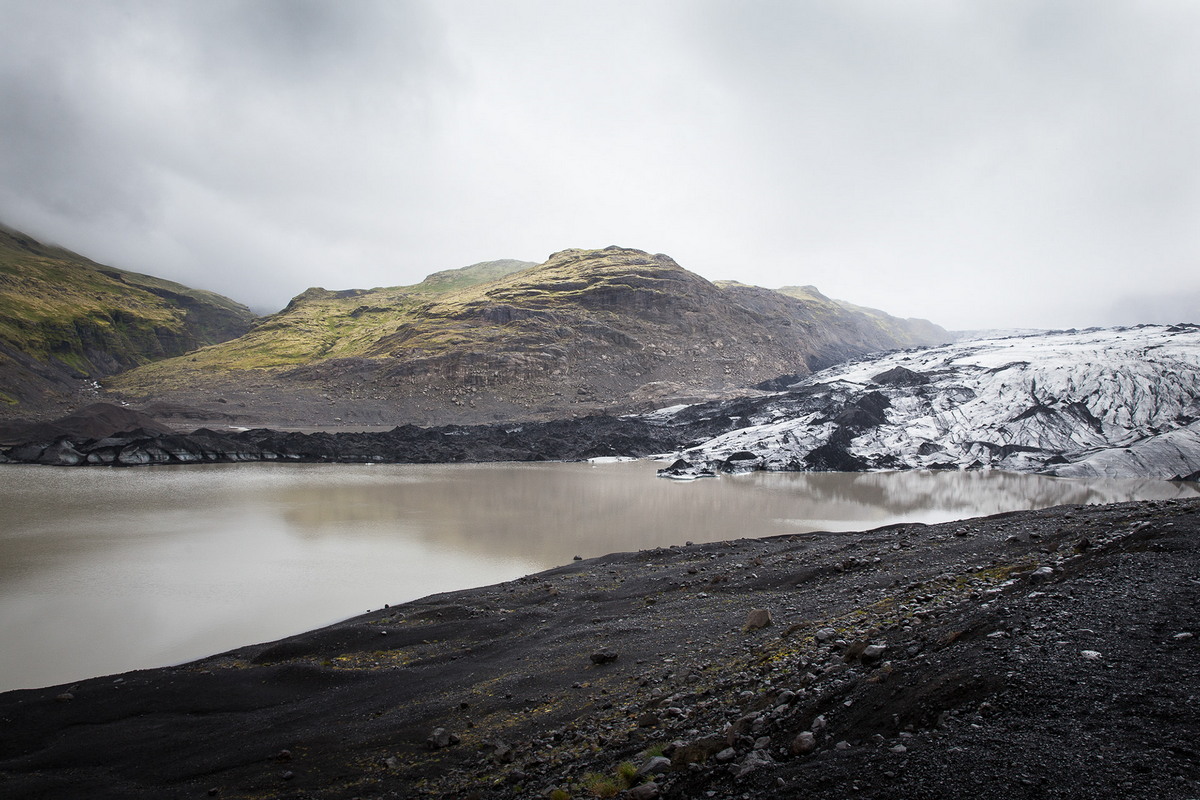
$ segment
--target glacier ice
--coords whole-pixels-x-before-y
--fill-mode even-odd
[[[740,426],[683,452],[688,461],[722,464],[738,453],[737,464],[767,470],[993,468],[1074,477],[1148,477],[1168,479],[1200,472],[1200,325],[1149,326],[1065,331],[983,339],[862,359],[821,371],[782,391],[740,406]],[[689,414],[688,407],[656,411],[655,420],[665,423]]]

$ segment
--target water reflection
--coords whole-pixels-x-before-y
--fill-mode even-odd
[[[249,642],[272,639],[384,605],[442,591],[495,582],[588,556],[678,543],[807,531],[860,529],[902,521],[937,521],[1055,504],[1167,498],[1196,495],[1196,486],[1150,481],[1074,481],[1005,473],[755,474],[686,483],[655,479],[656,463],[615,464],[379,465],[227,465],[123,470],[3,467],[0,478],[0,689],[64,682],[92,675],[191,659]]]

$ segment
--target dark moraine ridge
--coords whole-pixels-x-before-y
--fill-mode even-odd
[[[621,784],[629,798],[1051,798],[1194,798],[1200,794],[1200,648],[1195,611],[1200,607],[1200,499],[1024,511],[941,525],[906,524],[849,534],[820,533],[671,547],[586,560],[495,586],[428,597],[277,642],[249,646],[189,664],[0,695],[0,794],[7,798],[509,798],[610,796]]]
[[[602,415],[552,421],[427,427],[404,425],[385,432],[301,433],[260,428],[247,431],[196,430],[190,433],[174,433],[147,415],[100,402],[58,421],[0,430],[0,461],[66,466],[125,466],[266,461],[420,463],[555,460],[580,460],[597,457],[642,456],[662,453],[698,443],[745,423],[738,404],[706,404],[690,417],[664,425],[644,418]]]

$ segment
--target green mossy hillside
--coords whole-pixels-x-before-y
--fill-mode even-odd
[[[250,328],[255,315],[247,308],[223,296],[154,277],[102,265],[64,249],[45,244],[15,230],[0,225],[0,377],[13,406],[34,401],[78,378],[100,378],[158,359],[180,355],[195,348],[238,337]]]
[[[269,391],[278,410],[304,396],[316,409],[346,401],[359,414],[369,405],[373,419],[393,418],[391,410],[407,403],[408,414],[429,423],[443,419],[446,408],[476,402],[496,413],[523,415],[523,409],[550,414],[590,411],[613,404],[655,404],[666,398],[745,387],[787,373],[800,373],[853,356],[915,344],[926,332],[915,332],[908,321],[851,309],[820,296],[801,298],[738,283],[713,283],[683,268],[667,256],[614,246],[598,250],[563,250],[541,264],[494,262],[435,274],[413,286],[337,291],[311,287],[238,339],[127,372],[110,381],[110,387],[134,399],[161,398],[168,391],[176,402],[196,403],[217,392],[238,396],[239,408],[254,409]],[[944,331],[930,324],[925,344],[949,340]]]

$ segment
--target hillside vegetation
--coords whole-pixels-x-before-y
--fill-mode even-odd
[[[620,410],[718,394],[786,374],[799,374],[862,353],[946,341],[950,337],[937,326],[847,307],[819,296],[803,298],[734,283],[713,283],[680,267],[670,257],[612,246],[602,250],[565,250],[536,266],[520,262],[492,262],[435,274],[415,286],[339,291],[311,288],[241,338],[137,369],[114,380],[111,387],[135,400],[163,399],[200,409],[212,403],[255,424],[350,421],[374,424],[454,422]]]
[[[154,277],[99,264],[67,250],[42,243],[25,234],[0,225],[0,406],[18,414],[34,411],[79,392],[80,380],[102,378],[155,360],[183,354],[198,347],[240,336],[248,330],[255,315],[247,308],[223,296]]]

